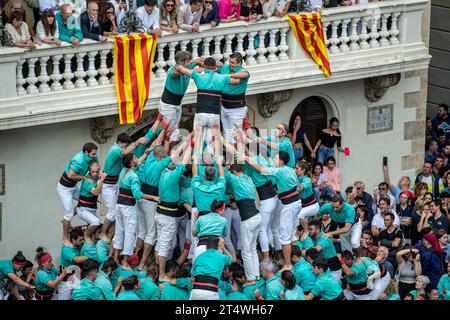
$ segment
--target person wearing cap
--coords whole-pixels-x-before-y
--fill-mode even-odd
[[[194,277],[192,285],[192,289],[190,297],[190,300],[219,300],[219,296],[218,292],[219,288],[218,284],[221,278],[224,267],[230,264],[232,256],[230,252],[225,247],[223,238],[217,238],[211,237],[207,239],[206,248],[207,250],[196,257],[190,272],[192,277]],[[218,251],[219,247],[225,254],[223,254]]]
[[[38,248],[36,258],[39,266],[38,270],[36,274],[36,280],[35,285],[36,289],[35,296],[36,300],[52,300],[54,293],[55,289],[64,278],[66,276],[67,272],[66,268],[62,268],[62,272],[58,275],[58,269],[53,265],[52,261],[52,257],[49,252],[45,252],[42,248]]]
[[[215,238],[226,237],[229,233],[229,227],[227,219],[223,216],[225,208],[225,203],[220,200],[214,200],[211,206],[211,212],[202,216],[198,216],[198,212],[197,211],[194,217],[194,228],[192,231],[192,235],[199,238],[199,242],[194,252],[194,257],[193,261],[195,261],[195,258],[207,250],[206,245],[208,238]]]
[[[118,180],[120,172],[123,168],[122,157],[127,154],[131,153],[139,144],[145,141],[142,139],[132,143],[131,137],[126,133],[124,132],[117,135],[116,141],[107,153],[104,165],[104,174],[106,174],[103,183],[104,184],[101,190],[101,196],[108,210],[104,221],[101,238],[109,243],[110,240],[107,235],[109,229],[115,221],[118,187]]]
[[[415,286],[415,290],[410,291],[409,294],[412,295],[414,301],[415,300],[425,300],[421,297],[425,294],[425,289],[428,284],[430,284],[430,280],[427,276],[423,275],[419,275],[421,276],[417,276]]]
[[[212,57],[207,57],[204,61],[203,66],[205,70],[205,73],[199,73],[195,70],[191,70],[179,64],[175,65],[175,70],[193,79],[197,88],[197,103],[196,112],[193,125],[194,131],[200,125],[204,127],[202,141],[211,141],[211,129],[214,125],[220,127],[221,95],[226,86],[230,84],[235,85],[240,84],[240,79],[231,78],[230,75],[220,74],[216,72],[217,67],[216,60]]]
[[[148,156],[139,168],[138,174],[141,184],[141,190],[143,194],[154,196],[159,196],[158,185],[162,171],[169,165],[171,158],[166,155],[169,147],[169,142],[165,135],[169,125],[166,121],[162,129],[159,134],[152,147],[145,152]],[[141,271],[145,269],[145,264],[156,243],[157,237],[156,223],[155,218],[158,202],[144,198],[137,200],[136,205],[138,216],[138,221],[139,225],[138,230],[136,252],[143,248],[143,252],[138,269]],[[157,122],[160,121],[161,116],[158,116]]]
[[[279,202],[275,214],[280,214],[279,235],[279,240],[282,246],[282,250],[285,263],[284,267],[279,271],[292,270],[291,258],[291,242],[296,240],[296,223],[298,214],[301,209],[301,202],[297,188],[298,184],[297,183],[298,179],[294,169],[288,166],[290,159],[290,155],[284,151],[279,151],[279,153],[275,155],[274,162],[275,167],[263,167],[251,160],[247,155],[242,158],[249,163],[254,168],[262,174],[271,176],[275,179],[278,191]]]
[[[240,236],[242,243],[242,257],[247,280],[250,282],[255,281],[260,278],[259,267],[259,261],[256,247],[257,245],[257,240],[262,221],[262,217],[255,205],[256,193],[256,188],[251,178],[243,172],[243,164],[232,164],[229,170],[225,169],[225,177],[227,182],[232,186],[235,200],[238,207],[241,220]]]
[[[20,300],[20,297],[17,285],[19,285],[29,289],[34,289],[35,287],[29,284],[21,279],[17,276],[17,272],[21,271],[25,268],[27,259],[23,255],[19,250],[12,260],[0,260],[0,301],[4,299],[10,292],[14,295],[17,300]]]
[[[88,143],[84,144],[83,149],[70,160],[61,176],[57,185],[57,192],[63,206],[64,211],[63,226],[63,243],[68,244],[70,243],[69,236],[70,223],[74,215],[74,209],[73,200],[78,200],[80,189],[78,182],[87,180],[93,182],[87,175],[90,164],[95,161],[98,161],[97,154],[98,147],[93,143]]]
[[[96,280],[98,272],[98,266],[97,262],[89,259],[83,263],[82,272],[84,277],[78,285],[73,291],[71,296],[71,300],[102,300],[104,299],[102,291],[96,286],[95,287],[94,281]]]
[[[344,290],[344,294],[347,300],[370,300],[372,296],[371,290],[367,285],[367,279],[368,279],[366,266],[362,263],[360,257],[354,257],[350,251],[345,250],[342,254],[342,258],[339,260],[341,264],[343,272],[348,285],[348,289]]]
[[[239,52],[233,52],[229,57],[228,64],[218,63],[219,67],[217,71],[221,74],[226,74],[233,78],[240,79],[240,83],[235,85],[229,84],[222,90],[221,99],[221,119],[223,130],[225,140],[233,144],[234,140],[233,136],[235,131],[236,126],[241,127],[243,123],[243,120],[247,112],[247,108],[245,96],[250,75],[248,71],[242,66],[243,60],[243,55]]]
[[[323,300],[345,300],[342,288],[340,284],[330,272],[328,265],[327,260],[323,258],[317,258],[312,264],[314,273],[317,278],[309,294],[306,295],[306,300],[312,300],[317,297]]]
[[[183,150],[184,152],[182,161],[177,164],[172,160],[167,167],[161,173],[158,187],[159,191],[160,201],[157,206],[155,219],[157,231],[157,240],[156,249],[160,277],[164,277],[166,260],[172,257],[173,250],[176,245],[176,239],[179,222],[183,216],[178,212],[178,205],[180,198],[180,188],[179,183],[182,176],[186,170],[185,166],[190,162],[192,147],[190,141],[186,140],[172,150],[170,159],[177,159]]]
[[[138,177],[135,171],[138,164],[138,159],[131,153],[123,156],[122,160],[124,167],[119,176],[119,192],[117,202],[116,229],[114,247],[115,251],[114,256],[117,262],[120,252],[124,257],[122,265],[124,269],[129,269],[128,257],[132,255],[136,244],[136,235],[138,227],[138,216],[136,206],[136,201],[143,198],[149,200],[158,201],[160,197],[146,194],[141,191],[141,185]]]

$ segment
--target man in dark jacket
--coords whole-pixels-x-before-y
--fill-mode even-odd
[[[219,23],[219,10],[217,2],[214,0],[204,0],[203,5],[203,10],[200,22],[200,24],[206,24],[210,23],[211,27],[216,27]]]
[[[107,41],[107,37],[103,35],[102,29],[101,28],[101,24],[99,20],[98,11],[99,13],[99,7],[96,1],[90,1],[87,6],[87,11],[81,14],[80,19],[80,23],[82,31],[84,38],[90,39],[103,42]]]

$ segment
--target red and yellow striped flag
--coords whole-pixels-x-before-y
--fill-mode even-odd
[[[114,50],[116,92],[118,99],[119,114],[120,124],[130,124],[137,123],[142,114],[144,106],[148,98],[149,94],[150,80],[157,42],[157,37],[153,35],[141,34],[115,37]]]
[[[327,48],[326,49],[320,14],[314,13],[309,14],[302,14],[288,15],[287,18],[292,30],[294,33],[299,43],[306,53],[320,68],[325,76],[330,77],[331,73],[328,57]]]

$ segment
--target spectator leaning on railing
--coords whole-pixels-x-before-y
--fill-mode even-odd
[[[78,22],[75,17],[72,17],[72,9],[69,4],[65,4],[61,9],[61,11],[55,14],[55,18],[58,24],[59,36],[60,40],[66,42],[70,43],[75,46],[78,46],[83,39],[83,34]]]
[[[177,24],[177,7],[178,9],[177,2],[174,0],[164,0],[160,6],[159,11],[160,16],[159,19],[160,28],[164,31],[175,32],[175,33],[179,31]]]
[[[109,0],[109,4],[110,3],[114,6],[116,17],[117,22],[117,26],[120,26],[120,24],[122,20],[125,16],[126,14],[129,10],[128,0]]]
[[[275,10],[273,15],[278,17],[282,17],[286,15],[291,5],[291,0],[278,0],[276,3],[276,5]]]
[[[16,11],[11,14],[10,18],[10,22],[5,25],[6,30],[12,38],[13,45],[16,47],[28,49],[35,49],[36,45],[31,38],[28,28],[27,24],[23,22],[21,13]]]
[[[98,13],[99,9],[97,2],[92,1],[88,3],[87,12],[81,14],[80,19],[81,28],[83,33],[84,37],[89,39],[96,40],[104,42],[107,41],[107,37],[103,35],[100,22]]]
[[[203,10],[203,0],[190,0],[189,4],[181,6],[178,10],[177,17],[177,24],[179,28],[187,31],[200,32],[200,28],[199,27],[202,14]]]
[[[205,0],[203,3],[203,10],[200,22],[200,24],[207,24],[209,23],[212,27],[216,27],[219,23],[219,7],[216,1],[214,0]]]
[[[262,6],[263,16],[263,18],[268,18],[272,16],[274,12],[276,4],[276,0],[259,0]]]
[[[103,36],[117,36],[119,31],[117,20],[117,18],[114,5],[112,3],[108,2],[102,6],[100,13],[100,16],[101,28]]]
[[[51,9],[43,12],[41,18],[38,22],[36,28],[37,38],[42,42],[46,44],[55,44],[59,46],[61,45],[61,41],[59,37],[58,23],[56,22],[54,13]]]
[[[145,0],[144,5],[136,10],[136,14],[138,18],[142,21],[146,33],[150,34],[154,34],[158,36],[161,34],[161,29],[159,23],[159,10],[156,6],[156,0]]]
[[[25,11],[25,9],[22,0],[9,0],[5,5],[2,11],[2,18],[3,24],[5,24],[9,22],[11,22],[11,17],[13,12],[18,12],[20,13],[22,17],[22,21],[26,23],[31,37],[34,37],[35,35],[33,28],[33,23],[32,25],[30,17]]]
[[[258,0],[243,0],[241,4],[241,13],[240,20],[245,21],[258,21],[262,19],[263,17],[263,13],[262,6],[259,2]]]
[[[219,14],[220,22],[234,22],[239,20],[240,19],[240,15],[241,5],[239,0],[221,0],[219,3]]]

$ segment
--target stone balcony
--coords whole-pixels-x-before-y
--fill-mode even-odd
[[[319,68],[304,53],[298,44],[286,20],[274,17],[255,23],[238,22],[220,25],[216,28],[202,27],[201,33],[189,33],[181,31],[177,34],[166,33],[159,39],[158,48],[152,73],[150,94],[145,109],[156,109],[168,68],[174,64],[175,53],[179,50],[190,50],[194,57],[210,55],[225,62],[232,51],[240,51],[245,57],[245,63],[251,74],[247,95],[253,95],[268,92],[326,84],[423,69],[427,67],[431,57],[421,35],[422,13],[428,0],[394,0],[353,7],[338,8],[326,10],[322,17],[332,74],[331,78],[325,78]],[[44,45],[33,51],[27,51],[17,48],[0,48],[0,130],[10,129],[117,114],[117,108],[112,59],[113,45],[112,41],[105,43],[84,40],[83,45],[76,47],[66,44],[60,47]],[[182,103],[195,103],[195,86],[192,82]]]

